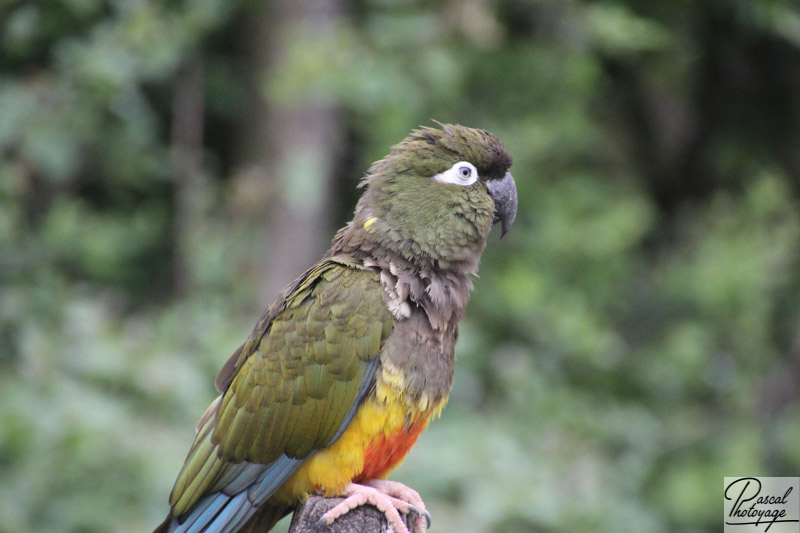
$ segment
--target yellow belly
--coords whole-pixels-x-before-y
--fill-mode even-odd
[[[411,404],[402,392],[406,389],[400,372],[385,364],[377,380],[376,394],[366,399],[357,411],[347,428],[333,445],[318,451],[296,471],[276,493],[274,498],[279,501],[293,503],[313,492],[321,492],[328,496],[340,495],[349,483],[364,471],[366,452],[371,444],[396,437],[416,422],[414,440],[432,417],[438,416],[446,403],[446,398],[431,406],[426,398]],[[395,468],[402,463],[400,459],[391,468]],[[383,475],[388,475],[389,469]]]

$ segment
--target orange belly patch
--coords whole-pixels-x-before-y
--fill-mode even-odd
[[[346,429],[336,442],[315,452],[286,482],[274,495],[276,501],[291,503],[297,502],[312,492],[322,493],[328,496],[337,496],[342,494],[350,482],[363,482],[373,479],[385,478],[394,468],[398,467],[432,417],[438,416],[446,402],[446,397],[433,403],[425,396],[412,402],[405,396],[404,374],[385,362],[378,376],[374,395],[367,397],[358,409]]]
[[[428,414],[426,413],[408,426],[393,434],[379,436],[368,445],[364,454],[363,471],[353,480],[357,482],[363,482],[368,480],[385,478],[395,468],[400,464],[427,425],[428,421]]]

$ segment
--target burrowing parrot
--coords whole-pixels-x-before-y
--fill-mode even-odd
[[[351,222],[338,231],[326,256],[289,285],[266,309],[248,339],[232,354],[215,381],[220,394],[197,423],[197,434],[170,496],[170,514],[155,532],[265,532],[313,493],[347,498],[324,515],[322,522],[329,524],[355,506],[370,503],[382,510],[397,533],[408,533],[399,513],[417,512],[414,531],[425,531],[427,512],[417,492],[385,478],[400,463],[431,419],[439,415],[447,400],[453,378],[457,323],[464,313],[490,229],[498,221],[504,235],[516,217],[517,199],[515,184],[509,170],[512,160],[500,141],[486,130],[441,124],[441,129],[421,128],[411,134],[370,167],[359,186],[365,188]]]

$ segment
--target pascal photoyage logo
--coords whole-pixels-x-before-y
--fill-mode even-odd
[[[749,533],[754,532],[765,533],[800,533],[800,477],[724,477],[724,533]]]

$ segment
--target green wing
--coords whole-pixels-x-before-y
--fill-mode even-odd
[[[225,365],[216,383],[222,394],[200,421],[197,436],[175,485],[170,500],[173,517],[182,517],[204,496],[217,492],[232,496],[259,483],[259,500],[267,498],[317,449],[330,445],[341,434],[373,379],[379,353],[393,326],[393,320],[382,300],[382,290],[377,273],[333,257],[312,268],[290,286],[263,315],[250,337]]]

